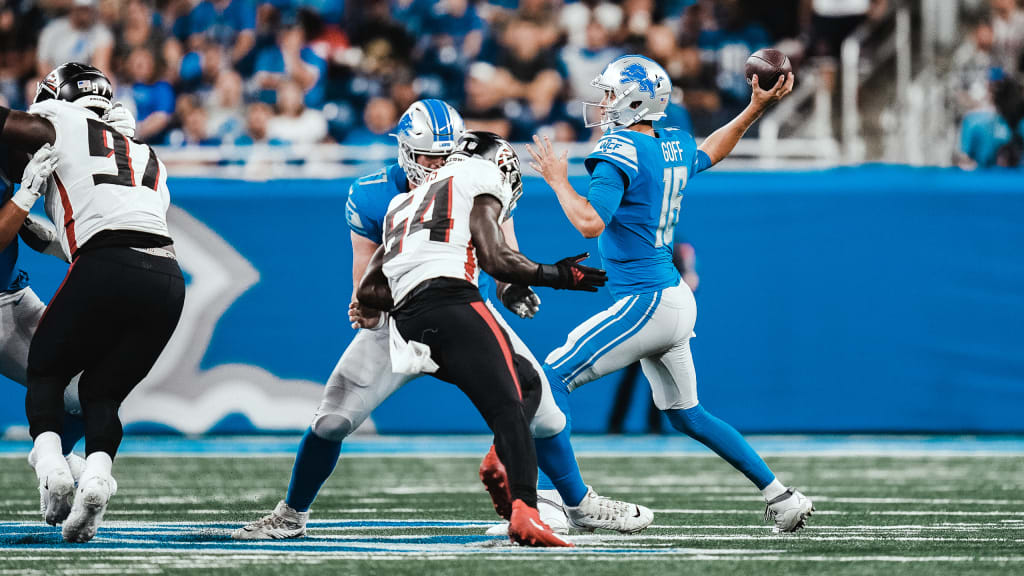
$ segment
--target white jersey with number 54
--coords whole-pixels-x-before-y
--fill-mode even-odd
[[[398,304],[414,287],[427,280],[441,277],[463,279],[476,285],[479,272],[470,227],[470,215],[476,197],[483,194],[494,196],[502,203],[503,213],[507,208],[511,193],[496,164],[482,159],[470,157],[452,160],[429,177],[425,183],[410,192],[396,196],[390,202],[384,222],[384,258],[383,271],[388,279],[394,302]]]
[[[166,180],[166,169],[149,146],[127,138],[102,121],[96,113],[66,101],[47,100],[31,106],[29,112],[46,118],[54,126],[56,137],[53,146],[58,158],[53,177],[55,185],[46,194],[46,212],[55,224],[62,247],[69,259],[97,233],[103,230],[130,230],[169,237],[166,215],[170,200]]]

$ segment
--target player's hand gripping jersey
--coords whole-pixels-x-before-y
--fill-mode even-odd
[[[86,108],[61,100],[46,100],[33,105],[28,112],[44,117],[52,123],[56,136],[53,146],[59,158],[53,177],[58,193],[47,193],[45,210],[56,225],[62,247],[69,258],[100,230],[129,230],[169,237],[165,216],[169,205],[169,193],[166,183],[166,169],[150,147],[125,137]]]
[[[588,200],[605,222],[606,228],[599,238],[599,249],[609,276],[608,288],[615,299],[634,294],[651,293],[679,283],[680,277],[672,261],[673,238],[680,211],[683,193],[689,179],[706,167],[699,162],[695,141],[690,134],[673,128],[659,130],[659,138],[624,129],[610,130],[599,141],[595,149],[584,161],[588,171],[596,177],[613,166],[623,185],[611,186],[589,194]]]
[[[496,164],[477,158],[466,158],[446,165],[433,174],[425,183],[407,194],[397,196],[391,201],[385,218],[384,244],[385,248],[383,270],[388,279],[394,302],[398,306],[414,287],[427,280],[441,277],[463,279],[477,285],[479,272],[470,229],[470,216],[476,196],[484,194],[492,195],[501,201],[503,210],[507,211],[510,198]]]

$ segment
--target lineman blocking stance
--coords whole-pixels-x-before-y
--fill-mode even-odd
[[[478,265],[498,280],[514,284],[592,291],[606,282],[605,272],[579,264],[586,255],[566,258],[553,265],[538,265],[506,245],[500,226],[523,191],[518,160],[510,144],[489,132],[468,132],[460,141],[457,152],[420,187],[391,201],[386,219],[385,244],[377,250],[359,287],[357,312],[363,325],[381,310],[390,312],[391,363],[395,372],[430,373],[457,386],[470,398],[493,432],[495,452],[508,471],[508,483],[513,501],[508,536],[513,542],[534,546],[568,546],[540,520],[536,506],[537,461],[529,424],[542,394],[539,377],[525,358],[514,354],[509,338],[482,301],[477,285]]]
[[[746,476],[762,493],[766,502],[765,520],[774,520],[774,531],[794,532],[803,526],[813,509],[811,501],[795,489],[784,487],[765,463],[736,430],[707,412],[698,402],[695,374],[689,344],[696,317],[695,299],[672,264],[672,242],[684,189],[689,179],[725,158],[750,126],[774,103],[792,91],[793,75],[780,79],[771,91],[762,90],[753,77],[751,104],[730,123],[711,134],[698,149],[692,136],[673,128],[655,130],[651,122],[663,118],[671,88],[669,77],[659,64],[642,56],[624,56],[612,61],[592,83],[606,94],[600,104],[585,103],[585,111],[598,110],[601,116],[587,125],[611,126],[584,163],[592,176],[586,197],[578,194],[568,182],[566,157],[556,155],[549,141],[534,139],[538,149],[528,148],[535,161],[533,165],[555,191],[568,218],[586,238],[599,237],[600,252],[609,275],[609,290],[617,301],[611,308],[589,319],[570,333],[565,344],[548,355],[545,364],[558,405],[569,415],[568,394],[579,386],[638,361],[651,385],[655,405],[666,413],[675,428],[708,446]]]
[[[343,440],[360,426],[374,409],[395,391],[418,375],[392,372],[388,346],[389,328],[382,320],[375,328],[360,330],[337,363],[325,387],[323,399],[299,446],[286,496],[271,513],[233,532],[234,539],[276,539],[304,537],[310,508],[323,484],[332,473],[338,460]],[[390,199],[420,185],[443,164],[464,132],[463,121],[453,108],[440,100],[422,100],[413,104],[400,119],[396,136],[399,146],[398,162],[356,181],[349,192],[346,213],[353,249],[353,304],[358,285],[372,256],[383,241],[384,221]],[[526,358],[540,375],[544,392],[530,428],[536,438],[554,437],[565,427],[565,418],[554,403],[540,365],[526,346],[506,324],[489,299],[491,279],[481,271],[479,275],[480,291],[495,319],[508,334],[516,354]],[[650,524],[654,516],[644,506],[640,517],[633,516],[634,506],[597,496],[579,511],[579,522],[593,528],[608,528],[628,532],[638,531]],[[504,305],[521,317],[533,317],[539,305],[536,295],[526,286],[499,284],[497,291]],[[499,481],[489,481],[488,487],[502,516],[508,520],[512,512],[508,488]],[[497,457],[491,451],[481,469],[481,475],[494,480]],[[506,240],[512,248],[517,248],[512,218],[500,224]],[[609,515],[611,510],[630,510],[629,514]],[[559,530],[565,531],[563,514]],[[546,521],[545,511],[550,508],[540,507]]]
[[[165,169],[151,148],[127,138],[101,119],[111,107],[111,85],[101,71],[86,65],[68,62],[50,73],[39,85],[35,101],[28,114],[0,107],[0,139],[17,150],[36,154],[26,171],[37,178],[52,172],[55,188],[46,192],[46,211],[51,220],[62,224],[56,229],[65,257],[72,262],[66,278],[41,319],[29,351],[26,409],[34,444],[29,460],[36,472],[46,504],[46,521],[61,524],[65,541],[84,542],[94,537],[115,487],[110,469],[123,433],[117,411],[127,394],[146,376],[174,331],[184,305],[185,283],[176,260],[165,220],[169,201]],[[61,449],[65,389],[74,375],[82,372],[79,391],[85,425],[87,463],[77,488]],[[6,203],[0,211],[0,248],[7,246],[24,220],[32,203]],[[28,182],[25,186],[38,194],[44,190]]]
[[[18,268],[19,243],[13,240],[0,252],[0,286],[7,286],[0,294],[0,374],[24,386],[28,383],[27,372],[30,343],[46,308],[29,284],[29,274]],[[0,140],[0,206],[8,202],[14,202],[27,212],[52,182],[49,178],[53,166],[38,171],[50,152],[39,155],[26,174],[24,170],[28,154],[18,154]],[[81,417],[81,405],[78,395],[78,378],[77,374],[64,394],[65,414],[61,436],[62,449],[76,483],[85,469],[85,459],[71,451],[84,434],[84,422]],[[35,251],[67,261],[53,225],[42,218],[28,214],[18,234],[26,244]],[[119,132],[130,138],[135,134],[135,120],[123,105],[116,104],[102,118]],[[14,182],[22,182],[22,189],[12,195]],[[44,509],[46,499],[41,499]]]

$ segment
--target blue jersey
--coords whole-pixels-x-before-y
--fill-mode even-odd
[[[706,166],[698,161],[698,151],[693,136],[676,128],[659,129],[657,137],[625,129],[610,130],[600,139],[595,149],[585,160],[585,165],[593,177],[610,172],[608,165],[617,168],[616,186],[588,191],[588,199],[607,226],[599,238],[599,250],[608,275],[608,288],[616,299],[631,295],[655,292],[679,284],[680,276],[673,263],[673,235],[678,220],[683,193],[689,179]]]
[[[17,268],[17,264],[19,245],[18,239],[14,238],[6,248],[0,252],[0,291],[10,291],[22,289],[28,286],[28,275]],[[7,164],[8,160],[8,149],[0,142],[0,206],[6,203],[13,196],[14,188]]]
[[[396,195],[409,192],[407,176],[397,163],[359,179],[350,187],[346,208],[346,220],[351,231],[368,239],[378,245],[382,244],[384,221],[389,203]],[[479,288],[484,299],[488,299],[495,289],[493,279],[481,270],[478,279]]]

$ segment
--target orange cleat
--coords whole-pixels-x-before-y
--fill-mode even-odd
[[[516,499],[513,504],[512,518],[509,525],[508,534],[511,541],[523,546],[542,547],[573,547],[573,544],[563,540],[556,535],[547,524],[540,520],[538,509],[527,506],[522,500]]]
[[[479,471],[480,478],[491,497],[494,508],[498,515],[507,521],[511,520],[513,508],[511,495],[505,468],[497,455],[493,444],[482,462]]]

